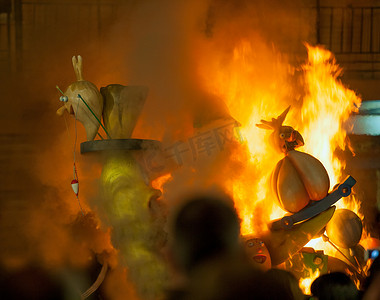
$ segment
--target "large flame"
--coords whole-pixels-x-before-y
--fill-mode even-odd
[[[293,74],[294,68],[285,62],[281,62],[281,57],[274,53],[271,60],[258,61],[256,51],[250,42],[244,40],[234,48],[231,61],[221,69],[207,78],[214,78],[214,81],[206,80],[210,88],[221,95],[225,99],[232,116],[242,124],[241,132],[245,139],[245,147],[236,152],[236,159],[248,159],[249,163],[245,167],[242,175],[231,177],[227,182],[236,202],[236,206],[242,220],[242,234],[253,233],[263,228],[263,224],[256,226],[258,222],[264,222],[274,218],[282,217],[285,213],[278,205],[274,204],[266,183],[277,161],[281,159],[281,155],[276,154],[266,141],[267,132],[254,126],[262,119],[269,119],[278,115],[290,104],[294,104],[294,100],[288,97],[297,93],[291,90],[289,79]],[[328,171],[332,187],[342,179],[342,174],[345,164],[335,156],[335,149],[345,149],[346,143],[346,133],[342,126],[344,122],[352,112],[357,110],[360,105],[361,100],[353,91],[347,88],[339,81],[338,77],[341,73],[341,68],[336,64],[333,54],[324,48],[306,45],[308,52],[308,60],[302,67],[303,92],[298,90],[298,94],[304,93],[301,109],[296,102],[284,124],[292,126],[302,134],[305,140],[305,147],[300,149],[314,156],[320,160]],[[358,214],[358,206],[354,201],[349,207],[340,200],[339,207],[351,208]],[[267,63],[266,69],[261,67]],[[268,53],[275,50],[267,49]]]
[[[346,132],[342,126],[352,112],[357,111],[361,101],[359,97],[351,90],[345,87],[338,79],[342,70],[336,63],[332,53],[322,48],[307,46],[308,50],[308,63],[303,66],[305,77],[305,83],[307,90],[307,94],[304,98],[301,112],[303,125],[301,129],[306,142],[304,150],[318,158],[324,165],[328,172],[332,187],[342,179],[342,172],[345,166],[345,162],[337,158],[334,153],[336,149],[340,149],[344,150],[346,146]]]
[[[292,91],[289,82],[290,77],[294,76],[294,68],[282,61],[278,55],[272,54],[277,59],[258,62],[256,53],[249,41],[243,41],[234,48],[231,62],[221,69],[215,68],[212,76],[208,76],[207,82],[212,91],[217,92],[225,99],[232,116],[242,124],[241,132],[245,140],[245,146],[238,150],[235,156],[236,160],[247,160],[241,175],[232,176],[228,179],[227,187],[234,197],[236,207],[242,220],[241,228],[242,234],[259,233],[270,219],[282,217],[285,213],[273,200],[267,182],[275,164],[283,157],[274,152],[265,139],[269,133],[254,126],[262,119],[268,119],[278,116],[289,104],[293,106],[284,123],[293,127],[301,133],[305,141],[305,146],[299,150],[314,156],[322,162],[329,175],[331,189],[344,178],[345,163],[336,156],[336,149],[346,149],[346,132],[342,126],[351,113],[358,110],[361,100],[353,91],[345,87],[338,78],[342,70],[336,63],[333,54],[324,48],[307,45],[308,60],[301,68],[301,76],[297,85],[302,91]],[[360,216],[358,201],[351,196],[349,201],[340,200],[337,204],[338,208],[349,208]],[[333,255],[337,252],[320,238],[312,241],[307,245],[319,249],[326,249],[326,254]],[[304,292],[309,293],[310,284],[319,274],[312,273],[312,277],[304,278],[301,283]],[[288,95],[302,95],[302,106]],[[208,79],[214,77],[214,82]],[[267,49],[269,53],[274,49]]]
[[[302,131],[305,138],[308,142],[305,146],[305,150],[319,159],[324,165],[328,172],[332,187],[342,179],[345,162],[339,159],[335,154],[335,149],[344,149],[346,144],[346,132],[342,127],[343,122],[348,119],[350,113],[358,110],[361,100],[353,91],[345,87],[338,79],[342,70],[336,63],[334,57],[331,52],[321,48],[317,48],[307,45],[309,56],[308,64],[303,67],[305,71],[305,82],[308,88],[309,92],[304,100],[302,109],[303,127]],[[360,216],[359,208],[361,203],[353,196],[347,199],[343,199],[336,203],[336,207],[350,209]],[[308,246],[320,249],[324,249],[326,254],[335,255],[336,250],[325,242],[320,238],[308,242]]]
[[[204,70],[206,88],[219,95],[224,99],[232,116],[241,123],[240,131],[245,141],[241,148],[235,150],[233,160],[245,165],[239,174],[231,174],[225,183],[227,191],[233,195],[236,207],[242,221],[241,228],[242,234],[248,234],[258,232],[265,228],[273,207],[283,213],[284,213],[277,205],[273,205],[273,199],[267,196],[267,184],[268,178],[277,161],[282,158],[264,140],[269,133],[254,126],[262,118],[275,114],[283,110],[285,101],[290,92],[290,88],[287,84],[287,79],[289,68],[280,63],[280,59],[271,48],[267,48],[261,43],[254,44],[247,40],[242,40],[233,50],[231,54],[231,60],[227,63],[223,61],[224,65],[221,69],[217,62],[212,66],[212,60],[208,62],[213,70]],[[270,53],[270,57],[266,54],[259,60],[258,53]]]

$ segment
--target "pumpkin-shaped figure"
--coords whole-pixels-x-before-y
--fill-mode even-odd
[[[326,170],[320,161],[308,154],[294,150],[288,152],[284,158],[278,162],[272,174],[271,180],[272,188],[282,208],[289,212],[294,213],[299,211],[309,204],[310,200],[318,201],[326,197],[329,189],[329,178]]]
[[[57,115],[63,115],[65,110],[74,115],[76,119],[82,123],[85,129],[88,142],[94,139],[99,129],[103,108],[103,98],[96,86],[92,83],[83,79],[82,70],[82,59],[79,55],[77,59],[74,55],[72,59],[73,66],[77,79],[77,81],[71,84],[64,93],[63,101],[64,103],[62,107],[57,110]],[[80,94],[84,101],[82,101],[77,95]],[[93,115],[95,114],[97,118]]]
[[[335,213],[331,220],[326,227],[326,231],[331,241],[338,246],[345,249],[352,248],[359,243],[362,235],[362,231],[363,227],[361,219],[353,211],[346,209],[338,209]]]
[[[277,151],[284,153],[285,157],[279,161],[274,170],[271,177],[271,183],[272,189],[281,207],[285,210],[292,213],[298,212],[309,204],[310,200],[317,201],[322,199],[327,196],[330,184],[328,175],[326,170],[319,160],[308,154],[294,150],[297,147],[304,145],[303,139],[300,133],[289,126],[282,125],[290,108],[290,106],[277,118],[272,118],[272,121],[261,120],[262,124],[257,124],[258,127],[266,129],[272,129],[271,140]]]

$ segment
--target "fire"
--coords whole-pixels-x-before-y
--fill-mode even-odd
[[[232,116],[242,124],[240,131],[245,140],[245,145],[235,153],[236,160],[248,160],[242,175],[227,180],[226,187],[233,195],[242,220],[242,234],[253,233],[264,228],[263,224],[257,225],[258,221],[265,223],[272,219],[281,217],[286,213],[274,202],[267,183],[275,164],[283,157],[274,151],[266,141],[269,133],[254,126],[262,119],[269,119],[283,111],[290,104],[294,105],[286,120],[286,125],[292,126],[303,135],[306,145],[299,150],[311,154],[322,162],[329,174],[331,188],[342,180],[342,171],[345,167],[344,162],[339,160],[333,152],[337,149],[344,149],[346,133],[342,125],[352,112],[357,110],[360,105],[361,100],[353,91],[347,88],[339,81],[338,77],[341,73],[341,69],[336,63],[332,53],[323,48],[306,45],[308,52],[308,61],[302,66],[304,89],[305,95],[300,109],[298,103],[294,104],[294,99],[289,99],[289,95],[298,94],[290,89],[289,78],[294,74],[294,68],[288,64],[272,49],[255,49],[250,42],[243,40],[234,48],[230,63],[221,68],[215,68],[211,77],[206,72],[208,88],[225,99]],[[339,206],[351,209],[358,213],[358,202],[345,203],[341,200]],[[264,55],[262,59],[257,60],[257,51],[271,53]]]
[[[345,162],[337,157],[335,151],[339,149],[344,150],[346,146],[346,132],[342,126],[351,113],[358,110],[361,100],[353,91],[345,87],[339,79],[342,70],[336,62],[332,53],[321,47],[306,46],[308,53],[308,61],[301,67],[302,75],[303,91],[292,92],[288,79],[294,75],[294,69],[271,49],[266,49],[267,53],[261,60],[257,59],[257,51],[249,41],[243,41],[234,48],[230,63],[223,66],[222,70],[216,67],[212,71],[212,76],[206,72],[208,88],[224,98],[232,116],[242,124],[241,132],[246,142],[236,153],[236,160],[249,158],[241,175],[230,178],[226,184],[226,189],[231,192],[235,200],[235,204],[242,220],[242,234],[260,232],[269,220],[282,217],[286,213],[274,202],[267,182],[275,165],[283,156],[276,154],[266,140],[268,133],[254,126],[262,119],[268,119],[278,115],[291,103],[292,107],[285,123],[299,131],[305,139],[305,146],[299,150],[312,155],[321,161],[328,173],[330,180],[330,190],[344,179]],[[347,208],[359,215],[359,202],[352,196],[348,201],[340,200],[337,204],[338,208]],[[322,239],[313,240],[307,245],[318,249],[328,249],[326,254],[334,255],[336,251]],[[304,292],[309,293],[310,284],[320,274],[318,270],[302,280],[301,285]],[[302,105],[293,99],[289,99],[289,95],[303,94]]]
[[[159,177],[154,180],[153,180],[151,184],[153,188],[161,191],[162,193],[163,191],[163,185],[169,181],[172,180],[173,177],[172,177],[171,173],[167,173],[169,174],[165,174]]]
[[[277,209],[278,205],[273,205],[272,197],[268,197],[268,188],[267,183],[272,170],[281,156],[275,152],[269,144],[265,142],[268,133],[254,126],[262,118],[283,110],[283,102],[291,92],[286,82],[290,67],[281,63],[279,58],[271,48],[267,48],[263,43],[253,43],[247,40],[241,40],[231,52],[231,60],[221,68],[219,66],[220,62],[211,58],[205,66],[211,66],[211,68],[202,70],[205,78],[204,82],[207,89],[217,94],[225,101],[232,116],[241,123],[240,132],[246,142],[233,153],[233,160],[245,166],[241,172],[227,179],[225,183],[225,188],[234,198],[236,207],[242,220],[241,230],[244,235],[262,231],[266,226],[273,207]],[[258,60],[258,53],[263,54]]]
[[[338,76],[341,74],[342,70],[336,63],[332,53],[322,48],[306,45],[308,50],[308,63],[303,66],[307,94],[304,98],[301,112],[302,124],[301,130],[306,142],[303,150],[318,158],[324,165],[328,172],[332,187],[342,179],[342,171],[345,166],[344,162],[338,159],[334,154],[336,149],[340,149],[344,150],[346,146],[346,132],[342,126],[352,112],[358,110],[361,100],[353,91],[347,88],[338,80]]]
[[[305,295],[309,295],[311,294],[310,289],[310,287],[313,281],[320,276],[320,272],[318,268],[314,271],[311,269],[307,269],[309,276],[300,279],[299,284],[299,285],[301,289]]]
[[[347,119],[352,111],[357,111],[361,102],[360,98],[356,96],[354,92],[345,87],[337,78],[341,72],[341,70],[330,52],[321,48],[314,48],[308,45],[307,46],[309,53],[309,63],[304,66],[306,77],[306,82],[309,89],[309,95],[305,97],[302,109],[302,117],[305,122],[302,131],[306,140],[305,151],[310,153],[319,159],[324,165],[328,172],[332,187],[342,179],[342,171],[345,167],[345,163],[337,158],[334,154],[335,149],[345,149],[345,143],[346,133],[342,126],[343,122]],[[341,200],[336,203],[337,208],[346,208],[351,210],[360,216],[359,210],[360,206],[358,200],[354,196],[349,198],[352,201],[347,201]],[[335,256],[336,250],[320,238],[309,242],[308,246],[318,249],[324,249],[326,254]]]

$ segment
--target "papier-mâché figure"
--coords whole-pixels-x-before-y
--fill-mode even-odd
[[[261,120],[262,124],[257,124],[258,127],[273,130],[271,136],[271,140],[276,150],[285,154],[285,157],[279,161],[272,173],[271,180],[272,189],[281,207],[288,212],[295,213],[307,206],[311,200],[316,201],[320,200],[327,196],[330,183],[328,175],[326,170],[320,161],[314,157],[306,153],[295,150],[294,149],[305,144],[300,133],[289,126],[282,125],[290,108],[290,105],[280,116],[269,121]]]
[[[74,71],[76,75],[77,81],[71,84],[66,90],[63,97],[59,98],[64,102],[63,106],[56,111],[58,115],[62,116],[65,110],[66,110],[82,123],[85,129],[88,142],[94,139],[98,131],[100,125],[99,120],[101,120],[103,108],[103,98],[96,86],[92,83],[83,79],[82,68],[82,57],[78,55],[78,57],[73,56],[72,60]],[[84,101],[79,98],[78,93],[84,100]],[[98,120],[94,117],[93,113],[97,116]],[[90,109],[85,104],[86,102]]]

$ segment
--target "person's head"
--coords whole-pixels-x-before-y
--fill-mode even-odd
[[[266,272],[267,277],[270,282],[276,282],[276,284],[282,288],[284,292],[284,298],[287,298],[296,300],[300,300],[304,299],[304,296],[299,286],[299,283],[297,279],[293,274],[288,271],[280,269],[271,269]]]
[[[201,194],[190,197],[179,209],[173,220],[172,229],[172,252],[177,264],[184,270],[188,272],[194,267],[207,260],[216,256],[231,253],[238,251],[240,245],[239,241],[240,223],[239,219],[233,205],[233,201],[229,197],[225,196],[204,194]]]
[[[311,291],[312,295],[316,297],[320,300],[353,300],[358,299],[358,291],[354,283],[346,274],[339,272],[332,272],[334,273],[324,274],[314,280],[311,286]]]
[[[223,260],[222,262],[218,262],[207,266],[197,273],[195,277],[192,281],[189,296],[186,300],[224,300],[247,299],[274,300],[303,300],[302,292],[297,293],[292,290],[288,274],[279,274],[275,271],[272,273],[264,272],[248,263],[246,260],[233,261]],[[298,284],[295,278],[295,284]]]

